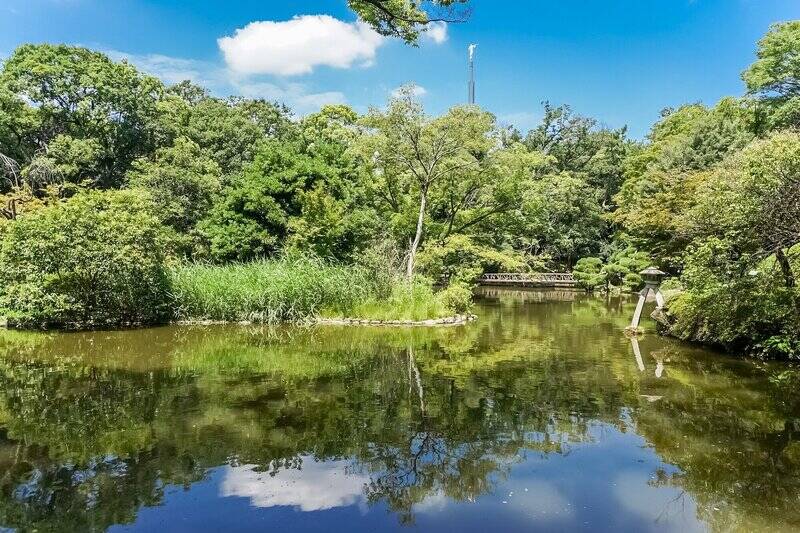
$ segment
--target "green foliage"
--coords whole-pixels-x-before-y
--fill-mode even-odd
[[[473,290],[471,284],[459,281],[451,283],[444,289],[437,294],[437,298],[447,310],[449,314],[462,314],[470,312],[473,307]]]
[[[638,251],[630,245],[626,247],[613,252],[604,266],[604,271],[610,284],[617,286],[624,286],[628,291],[633,291],[641,289],[643,285],[643,281],[639,273],[650,265],[651,262],[649,256],[644,252]]]
[[[382,321],[401,320],[419,321],[450,316],[468,309],[471,304],[472,295],[470,290],[462,285],[453,286],[452,290],[446,290],[435,293],[430,282],[422,277],[416,277],[410,282],[405,279],[398,279],[392,286],[387,298],[383,299],[375,297],[371,297],[348,308],[329,308],[323,311],[323,315],[331,317],[347,317]],[[465,290],[470,293],[467,297]]]
[[[606,283],[607,278],[603,270],[603,264],[602,259],[595,257],[584,257],[577,261],[572,271],[573,275],[583,288],[590,291]]]
[[[221,172],[217,164],[192,141],[184,137],[179,137],[173,146],[157,150],[153,160],[140,160],[134,163],[133,169],[128,173],[129,187],[146,191],[150,196],[156,208],[156,212],[162,222],[171,227],[180,235],[187,235],[192,233],[197,223],[210,209],[216,194],[220,187]]]
[[[417,45],[420,34],[428,30],[433,22],[442,21],[455,22],[465,19],[468,11],[455,11],[454,8],[460,4],[466,4],[470,0],[426,0],[411,2],[404,0],[348,0],[349,7],[366,23],[376,31],[382,35],[399,37],[409,44]]]
[[[333,266],[315,258],[286,258],[215,266],[198,263],[176,266],[171,271],[174,303],[177,317],[182,320],[241,321],[261,322],[296,321],[317,315],[322,309],[347,310],[370,295],[372,287],[367,272],[360,268]]]
[[[163,85],[155,78],[142,75],[127,63],[114,63],[104,54],[83,48],[58,45],[21,45],[3,65],[0,84],[8,92],[34,105],[23,114],[22,125],[33,129],[19,133],[18,143],[29,137],[35,138],[42,146],[59,137],[56,163],[64,167],[68,178],[90,178],[101,187],[118,186],[125,172],[136,158],[152,151],[156,140],[154,134],[159,100],[163,92]]]
[[[681,338],[719,345],[731,351],[746,351],[754,354],[790,358],[800,356],[795,347],[797,329],[800,325],[793,311],[792,291],[783,284],[780,274],[774,267],[774,260],[767,259],[754,266],[749,257],[738,257],[730,242],[713,237],[695,245],[688,256],[686,269],[682,278],[685,291],[669,301],[669,311],[674,320],[671,332]]]
[[[289,256],[279,259],[265,260],[216,266],[198,263],[175,266],[171,271],[172,292],[177,316],[180,320],[273,323],[283,321],[299,321],[320,315],[329,316],[389,320],[422,320],[451,315],[458,309],[467,309],[471,302],[471,293],[466,297],[461,286],[436,294],[427,280],[418,277],[411,285],[399,276],[384,277],[360,266],[337,266],[315,258]]]
[[[598,202],[597,191],[581,179],[570,174],[548,175],[537,181],[524,193],[521,208],[511,221],[515,226],[519,236],[534,255],[546,254],[559,264],[572,265],[579,257],[598,252],[605,228],[601,207]]]
[[[501,250],[475,242],[469,235],[451,235],[443,242],[432,242],[426,245],[419,255],[419,264],[421,272],[432,279],[440,280],[461,279],[470,283],[485,272],[512,272],[521,271],[526,268],[523,258],[512,250]]]
[[[758,58],[743,74],[743,78],[750,92],[783,99],[800,95],[800,58],[797,53],[800,48],[800,21],[795,20],[776,24],[772,26],[766,35],[759,41],[757,53]]]
[[[32,327],[97,327],[157,323],[169,318],[168,293],[169,287],[164,262],[164,234],[148,200],[133,192],[86,192],[62,203],[42,208],[20,218],[7,226],[0,236],[0,312],[8,315],[12,322]]]
[[[288,110],[283,106],[259,100],[250,100],[235,98],[226,100],[199,95],[188,86],[184,86],[172,90],[182,97],[168,105],[163,106],[169,110],[163,114],[161,128],[165,130],[168,137],[186,136],[211,155],[225,175],[237,172],[254,160],[260,142],[265,139],[290,138],[294,133]]]

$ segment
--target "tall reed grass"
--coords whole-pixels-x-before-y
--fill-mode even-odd
[[[171,270],[172,296],[175,318],[179,320],[272,323],[302,320],[317,316],[357,318],[379,320],[423,320],[448,316],[466,311],[471,303],[471,290],[454,287],[435,293],[429,282],[421,278],[409,283],[400,276],[386,275],[378,269],[365,266],[336,266],[319,259],[304,257],[286,258],[218,266],[200,263],[178,265]]]
[[[171,272],[172,290],[176,319],[184,320],[244,321],[270,323],[285,321],[296,321],[319,314],[323,309],[345,312],[372,295],[375,290],[366,269],[331,265],[320,260],[308,258],[285,258],[219,266],[197,263],[174,267]]]

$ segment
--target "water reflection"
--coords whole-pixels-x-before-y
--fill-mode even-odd
[[[654,374],[656,378],[661,378],[664,372],[664,363],[669,361],[666,349],[661,349],[652,352],[648,355],[655,361],[655,369]],[[646,370],[645,364],[642,356],[638,338],[631,335],[630,340],[637,366],[640,372],[645,372]]]
[[[135,530],[333,530],[457,529],[467,531],[572,529],[654,531],[793,529],[800,526],[799,374],[790,367],[731,359],[650,335],[632,342],[622,335],[633,306],[626,298],[598,299],[567,291],[549,293],[492,289],[483,295],[478,322],[460,328],[430,329],[174,327],[143,331],[47,335],[0,332],[0,525],[25,530],[88,531],[119,527]]]

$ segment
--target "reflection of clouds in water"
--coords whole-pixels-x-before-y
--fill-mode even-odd
[[[641,517],[658,525],[660,530],[680,532],[698,530],[702,530],[695,520],[696,512],[696,507],[691,497],[685,497],[679,489],[656,489],[647,485],[650,479],[645,472],[628,471],[621,474],[615,478],[614,495],[623,508]]]
[[[415,512],[424,513],[435,513],[443,510],[450,501],[446,495],[440,491],[438,491],[425,497],[421,502],[414,504],[413,509]]]
[[[551,483],[545,481],[521,479],[517,482],[506,485],[500,495],[506,503],[513,508],[521,511],[526,515],[537,520],[563,520],[573,518],[573,509],[569,500]]]
[[[265,472],[255,472],[252,465],[226,469],[220,489],[220,495],[224,497],[248,497],[252,506],[265,508],[277,506],[294,506],[303,511],[316,511],[359,504],[361,506],[366,505],[362,487],[370,480],[364,476],[345,474],[346,461],[337,461],[320,463],[308,458],[303,461],[302,470],[289,469],[279,471],[274,477]]]

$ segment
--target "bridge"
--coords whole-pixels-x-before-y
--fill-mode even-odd
[[[479,284],[487,286],[539,287],[546,288],[578,288],[578,283],[571,273],[494,273],[484,274],[479,280]]]

